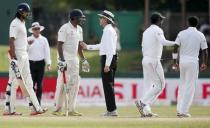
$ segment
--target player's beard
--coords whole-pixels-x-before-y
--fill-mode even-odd
[[[30,12],[26,15],[21,14],[23,19],[26,20],[31,20],[32,18],[32,13]]]

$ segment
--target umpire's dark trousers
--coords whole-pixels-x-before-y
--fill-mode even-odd
[[[114,84],[115,74],[117,67],[117,55],[114,55],[110,66],[110,71],[108,72],[104,72],[104,70],[106,59],[106,55],[102,55],[101,58],[101,73],[103,86],[105,97],[106,104],[107,110],[107,111],[112,112],[110,111],[116,110],[116,105],[114,91]]]
[[[32,77],[33,83],[33,87],[36,94],[38,100],[41,105],[42,90],[42,82],[44,74],[45,68],[45,61],[43,60],[39,61],[35,61],[29,60],[30,64],[30,69]]]

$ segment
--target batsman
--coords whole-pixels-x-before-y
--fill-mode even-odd
[[[69,16],[70,20],[62,26],[61,27],[58,32],[58,43],[57,47],[58,53],[58,69],[59,67],[58,73],[56,89],[55,96],[55,110],[52,115],[58,115],[56,116],[64,115],[60,112],[62,111],[63,101],[65,98],[67,91],[69,97],[66,99],[69,99],[68,104],[66,109],[68,109],[68,115],[71,116],[81,116],[83,115],[75,110],[77,96],[79,89],[80,82],[79,69],[79,62],[78,53],[82,61],[82,71],[87,72],[89,72],[89,68],[90,68],[88,61],[84,57],[82,48],[79,44],[84,41],[83,40],[83,32],[82,27],[79,25],[85,22],[85,17],[83,13],[80,9],[72,9],[74,10],[70,11]],[[64,84],[65,78],[67,83]],[[67,75],[63,75],[63,72],[67,73],[65,74]]]
[[[8,106],[3,115],[22,115],[17,113],[16,113],[14,109],[14,98],[11,94],[11,92],[15,93],[17,86],[15,85],[20,85],[22,91],[25,97],[27,98],[34,108],[34,112],[33,110],[30,115],[34,115],[41,114],[47,111],[47,109],[42,109],[38,101],[34,91],[33,88],[33,82],[31,76],[29,65],[29,60],[27,50],[28,43],[27,40],[27,33],[25,25],[25,21],[29,15],[30,13],[30,6],[26,3],[22,3],[18,5],[17,10],[15,17],[15,19],[11,22],[9,32],[9,44],[10,48],[9,53],[10,67],[9,72],[10,78],[9,82],[12,82],[14,78],[14,84],[8,84],[6,91],[7,97],[6,106]],[[8,97],[12,96],[11,99]]]

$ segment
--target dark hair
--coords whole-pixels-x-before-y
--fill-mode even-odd
[[[155,12],[151,14],[150,20],[151,24],[155,24],[159,22],[160,21],[161,21],[166,17],[162,16],[162,14],[158,12]]]
[[[199,18],[196,16],[192,16],[188,17],[188,22],[189,26],[196,27],[198,24]]]
[[[19,20],[21,18],[21,14],[18,12],[16,12],[15,17],[17,17]]]
[[[107,19],[107,24],[112,24],[112,22],[111,21]]]
[[[155,24],[160,20],[162,19],[160,18],[156,18],[158,19],[151,19],[151,24]]]

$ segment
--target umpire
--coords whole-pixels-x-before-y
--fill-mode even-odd
[[[42,26],[38,23],[40,22],[34,22],[29,30],[30,33],[32,33],[32,35],[28,37],[28,41],[29,45],[28,50],[30,66],[31,76],[32,74],[33,86],[34,90],[36,93],[37,98],[39,102],[40,103],[41,103],[42,91],[42,82],[44,74],[45,69],[45,65],[47,65],[48,72],[50,69],[51,71],[51,66],[50,51],[49,44],[47,38],[41,35],[41,31],[45,30],[44,29],[44,26]]]
[[[100,25],[104,28],[103,31],[103,35],[102,35],[100,44],[92,45],[86,45],[85,43],[81,43],[84,49],[91,50],[99,50],[99,54],[101,58],[101,73],[104,91],[106,104],[107,110],[103,115],[104,116],[118,116],[116,109],[117,111],[117,109],[115,101],[114,88],[114,82],[115,74],[117,67],[117,55],[116,51],[117,39],[117,34],[115,30],[112,25],[113,23],[114,25],[114,16],[110,11],[104,10],[101,14],[97,14],[100,16],[99,19]]]

